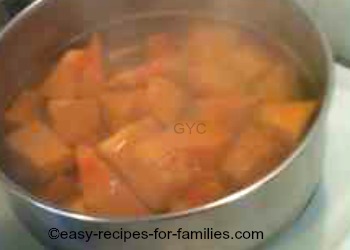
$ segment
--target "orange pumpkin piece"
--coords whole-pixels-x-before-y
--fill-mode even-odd
[[[108,167],[96,154],[94,150],[88,147],[78,147],[77,152],[77,163],[79,170],[80,177],[83,188],[84,205],[89,213],[93,213],[109,215],[126,216],[139,216],[147,214],[148,211],[122,179],[118,176],[111,174]]]
[[[72,153],[68,147],[64,144],[58,136],[45,125],[37,121],[9,134],[6,138],[6,142],[10,150],[17,156],[16,159],[25,162],[20,165],[24,167],[18,169],[19,175],[27,175],[34,178],[38,183],[43,182],[51,179],[55,176],[68,170],[72,167],[73,160],[72,157]]]
[[[231,93],[234,91],[238,91],[236,82],[232,80],[239,77],[232,78],[234,73],[227,59],[229,56],[235,49],[235,43],[231,39],[231,32],[225,29],[216,30],[214,29],[204,30],[195,28],[190,32],[189,39],[189,83],[194,92],[199,95],[223,95]]]
[[[207,127],[212,126],[229,131],[234,135],[239,133],[242,128],[248,123],[249,123],[255,113],[255,110],[260,102],[257,98],[244,98],[237,96],[231,96],[233,97],[211,98],[202,98],[195,101],[195,109],[194,118],[198,119],[205,123]]]
[[[146,53],[148,60],[152,61],[171,56],[176,52],[174,41],[174,38],[168,33],[159,33],[151,35],[147,38]]]
[[[77,194],[79,191],[78,183],[76,182],[72,176],[63,175],[63,174],[58,176],[53,180],[49,182],[45,185],[41,187],[34,190],[34,194],[41,198],[54,203],[58,203],[64,200],[69,199],[73,196]]]
[[[284,131],[295,141],[299,140],[304,133],[312,117],[315,113],[318,105],[317,101],[297,101],[293,102],[275,103],[270,104],[266,104],[261,107],[261,119],[268,124],[275,126]]]
[[[135,58],[139,58],[143,56],[143,47],[138,44],[130,44],[124,47],[120,47],[116,44],[118,46],[110,48],[107,55],[108,61],[112,63],[113,64],[118,63],[122,63],[129,59],[133,62]]]
[[[188,82],[188,54],[187,47],[180,43],[169,33],[160,33],[152,35],[147,39],[146,52],[147,60],[151,62],[154,61],[159,61],[161,70],[160,71],[158,77],[162,77],[182,84]]]
[[[23,91],[14,101],[10,107],[5,111],[5,120],[8,125],[12,127],[12,126],[16,127],[25,125],[31,123],[39,118],[40,102],[40,97],[33,91]]]
[[[232,183],[236,186],[245,187],[262,178],[275,168],[288,154],[293,148],[294,144],[287,134],[273,127],[255,124],[255,125],[250,126],[243,132],[238,140],[234,143],[229,152],[227,158],[222,167],[223,172],[228,179],[230,184]]]
[[[100,136],[102,130],[101,113],[99,105],[97,101],[92,99],[86,99],[66,100],[60,99],[62,100],[53,100],[49,101],[48,108],[49,117],[53,128],[66,143],[71,145],[86,144],[93,144],[97,142]]]
[[[85,66],[83,72],[83,78],[81,82],[77,82],[76,87],[76,93],[78,97],[95,97],[99,95],[103,91],[106,80],[106,74],[104,70],[103,53],[103,47],[101,39],[96,33],[91,39],[89,43],[86,48],[84,48],[85,57],[86,63],[85,61]]]
[[[169,128],[169,130],[160,134],[159,139],[161,141],[169,147],[175,150],[188,153],[199,165],[201,167],[208,169],[216,168],[220,163],[231,141],[231,135],[218,127],[207,127],[206,124],[194,121],[187,121],[176,124],[173,130]]]
[[[263,46],[250,37],[243,33],[237,29],[227,28],[215,28],[203,30],[194,28],[190,33],[189,42],[189,81],[195,93],[201,96],[219,96],[245,93],[248,84],[270,68],[272,66],[271,57]]]
[[[73,212],[79,213],[83,214],[87,212],[85,208],[83,195],[78,195],[78,196],[71,198],[67,200],[63,203],[63,206],[67,209],[72,211]]]
[[[98,144],[97,148],[100,154],[112,164],[112,166],[116,166],[122,160],[121,157],[122,152],[125,148],[135,145],[136,141],[142,138],[150,135],[160,130],[161,128],[160,124],[152,118],[148,117],[143,119],[125,126],[116,133],[110,137]]]
[[[100,38],[95,34],[87,47],[82,49],[72,49],[67,51],[60,59],[58,63],[49,76],[42,87],[41,92],[45,97],[54,98],[67,98],[69,99],[75,97],[96,97],[103,89],[103,84],[105,81],[105,73],[103,68],[102,45]]]
[[[147,81],[153,77],[162,75],[164,71],[164,66],[162,60],[154,60],[141,65],[135,68],[122,71],[118,71],[113,74],[107,83],[107,87],[111,89],[117,89],[132,90],[136,88],[143,88],[147,86]]]
[[[194,63],[202,63],[200,62],[210,63],[211,60],[220,60],[220,63],[224,62],[228,62],[227,54],[228,55],[232,54],[232,50],[241,43],[243,36],[241,31],[232,27],[216,26],[207,25],[204,27],[196,24],[191,27],[190,26],[188,42],[189,52],[193,57],[189,59]]]
[[[66,52],[60,59],[58,63],[51,73],[45,81],[40,90],[40,91],[45,97],[52,98],[74,98],[76,95],[76,87],[77,83],[82,83],[83,79],[83,74],[86,63],[85,53],[84,50],[78,49],[73,49]]]
[[[137,70],[133,69],[126,69],[128,70],[114,72],[111,76],[109,80],[107,82],[106,87],[112,89],[131,90],[135,89],[139,87],[143,87],[145,84],[144,80],[139,79],[137,72]]]
[[[238,78],[240,82],[240,89],[243,93],[247,93],[247,88],[255,81],[259,82],[262,75],[266,75],[275,65],[275,56],[274,51],[269,48],[265,42],[257,37],[251,37],[246,35],[237,47],[235,53],[230,55],[231,66],[233,67],[234,74],[231,76]]]
[[[175,121],[179,116],[183,110],[186,104],[187,99],[185,95],[183,90],[178,86],[172,82],[166,80],[162,78],[152,78],[149,82],[147,91],[146,92],[147,103],[149,106],[150,114],[161,122],[166,125]]]
[[[147,113],[148,108],[146,104],[145,94],[143,90],[134,90],[136,91],[114,92],[106,93],[100,97],[100,99],[104,114],[109,130],[113,133],[117,132],[124,126],[128,124],[144,117]]]
[[[88,75],[88,79],[94,81],[94,82],[103,83],[105,80],[105,75],[103,63],[103,46],[102,41],[100,36],[96,34],[94,34],[89,44],[86,49],[86,50],[88,61],[87,65],[85,70]]]
[[[150,136],[138,141],[135,146],[124,152],[123,157],[125,158],[119,162],[118,166],[119,170],[138,195],[148,207],[152,208],[155,211],[163,211],[168,203],[169,194],[175,195],[180,193],[183,188],[186,187],[191,180],[193,171],[197,167],[195,162],[190,155],[182,152],[178,152],[170,147],[167,147],[167,142],[160,139],[155,135]]]
[[[260,98],[269,102],[275,102],[288,101],[302,98],[303,96],[302,89],[299,82],[298,75],[298,71],[296,65],[287,58],[278,58],[275,62],[273,67],[251,84],[251,94],[259,96]]]
[[[172,200],[170,204],[170,211],[180,211],[202,206],[203,205],[216,200],[223,197],[227,192],[218,177],[214,174],[210,174],[202,172],[196,176],[195,180],[186,188],[185,192],[178,197]]]

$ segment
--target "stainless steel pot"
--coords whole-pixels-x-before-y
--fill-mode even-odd
[[[100,27],[107,33],[111,43],[125,39],[124,32],[128,32],[138,36],[153,30],[176,29],[185,24],[186,17],[194,15],[204,15],[230,22],[238,22],[250,26],[283,43],[298,57],[303,66],[314,80],[312,88],[313,94],[322,98],[322,107],[306,137],[297,149],[274,171],[267,177],[244,190],[201,208],[170,215],[154,216],[141,219],[97,218],[64,211],[36,199],[15,184],[3,174],[0,179],[7,192],[10,203],[19,219],[29,228],[32,233],[46,245],[58,249],[206,249],[246,249],[254,247],[262,243],[263,239],[255,240],[181,240],[174,238],[170,240],[130,240],[125,243],[121,240],[111,239],[105,240],[95,237],[88,243],[78,240],[53,240],[48,237],[48,230],[52,228],[69,231],[76,230],[112,231],[121,229],[153,232],[155,228],[165,231],[178,229],[199,231],[207,228],[234,233],[246,230],[263,231],[265,241],[296,218],[304,209],[315,190],[320,179],[324,140],[323,127],[332,86],[332,61],[330,51],[323,37],[314,25],[294,2],[286,0],[180,0],[175,1],[161,0],[102,0],[98,1],[80,0],[42,0],[34,3],[10,22],[1,34],[0,43],[0,95],[1,119],[3,119],[4,108],[13,95],[20,90],[23,82],[29,82],[39,78],[51,62],[58,51],[78,36]],[[2,167],[7,165],[6,155],[1,154]],[[117,25],[111,29],[104,29],[105,25]],[[168,17],[174,17],[170,23]],[[119,20],[130,20],[123,23]]]

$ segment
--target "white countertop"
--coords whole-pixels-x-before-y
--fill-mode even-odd
[[[350,130],[350,70],[338,65],[336,67],[336,89],[328,121],[328,132],[329,136],[326,152],[324,156],[325,166],[324,171],[324,177],[318,192],[305,212],[291,227],[287,229],[280,235],[268,243],[263,250],[349,250],[350,248]],[[19,223],[7,206],[6,199],[0,189],[0,250],[44,250]]]

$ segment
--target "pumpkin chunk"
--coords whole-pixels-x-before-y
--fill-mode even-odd
[[[169,194],[178,194],[191,180],[192,170],[196,168],[195,162],[189,154],[179,152],[170,147],[167,147],[167,142],[160,139],[155,135],[153,135],[137,142],[134,147],[131,148],[123,153],[123,158],[118,165],[119,170],[142,200],[151,208],[155,211],[163,211],[168,203]]]
[[[147,103],[149,106],[151,115],[152,115],[161,122],[165,124],[168,124],[176,120],[184,109],[186,102],[186,98],[184,92],[175,84],[171,82],[161,78],[152,78],[149,82],[149,86],[146,93]]]
[[[106,74],[104,69],[103,54],[103,48],[101,39],[96,33],[91,39],[89,43],[85,49],[84,47],[85,59],[85,64],[82,77],[82,81],[76,83],[76,96],[86,98],[92,97],[96,97],[101,94],[104,89],[104,85],[106,81]]]
[[[218,166],[230,143],[231,139],[230,134],[216,127],[206,127],[206,123],[197,123],[189,121],[177,124],[174,131],[170,129],[160,134],[158,140],[162,142],[172,149],[184,152],[188,154],[197,162],[200,167],[208,169],[212,169]]]
[[[147,59],[151,61],[171,56],[175,53],[176,53],[176,48],[174,42],[174,38],[168,33],[156,33],[158,34],[154,34],[147,38],[146,47],[146,53]]]
[[[235,186],[244,187],[253,183],[263,177],[276,167],[287,155],[292,149],[294,145],[291,139],[284,132],[277,129],[259,124],[248,127],[241,135],[237,142],[234,143],[229,152],[226,160],[223,165],[222,169],[224,173],[228,178],[230,183],[234,183]]]
[[[270,102],[278,102],[296,100],[301,99],[303,95],[298,76],[297,68],[295,64],[293,63],[287,58],[283,60],[281,58],[277,58],[274,62],[274,66],[263,75],[250,84],[249,89],[250,87],[250,94],[258,96],[263,100]]]
[[[107,87],[111,89],[128,90],[134,90],[137,88],[144,88],[147,86],[147,82],[153,77],[161,76],[163,72],[163,62],[160,60],[153,61],[147,62],[135,68],[114,72],[111,77],[107,83]]]
[[[78,196],[71,198],[65,201],[63,204],[64,207],[72,211],[72,212],[81,213],[87,213],[86,209],[85,208],[84,202],[83,195],[78,195]]]
[[[126,126],[121,129],[116,133],[102,142],[97,146],[99,153],[113,165],[111,166],[117,166],[122,159],[121,155],[124,148],[133,146],[136,142],[138,140],[142,138],[152,134],[160,130],[161,128],[160,124],[152,118],[148,117],[136,122],[130,124]]]
[[[231,96],[233,97],[213,98],[202,98],[195,101],[195,111],[194,118],[198,119],[205,123],[207,127],[214,126],[224,130],[229,131],[233,134],[239,134],[242,128],[250,122],[260,101],[255,98],[244,98],[237,96]]]
[[[77,150],[77,161],[80,177],[82,183],[83,189],[84,205],[89,213],[93,213],[109,215],[128,216],[139,216],[147,214],[148,210],[143,205],[123,180],[119,176],[113,175],[111,173],[105,162],[104,162],[96,155],[95,151],[88,147],[79,147]]]
[[[57,133],[65,142],[71,145],[86,144],[93,144],[97,142],[100,136],[102,129],[101,114],[99,106],[97,101],[92,99],[80,99],[74,100],[53,100],[48,103],[48,111],[52,126]]]
[[[185,192],[178,197],[173,200],[170,205],[170,211],[181,211],[192,208],[199,207],[205,204],[216,200],[224,196],[227,192],[225,188],[217,176],[212,173],[202,172],[196,175],[195,181],[186,188]]]
[[[34,122],[29,125],[9,134],[6,139],[7,144],[11,150],[13,152],[25,163],[21,169],[22,175],[29,175],[36,179],[39,183],[43,181],[48,180],[61,173],[66,171],[72,167],[72,153],[68,147],[60,140],[60,138],[45,125],[39,122]]]
[[[52,98],[66,98],[70,99],[76,97],[96,97],[103,89],[103,84],[105,81],[105,73],[103,67],[102,48],[102,44],[98,36],[96,34],[87,46],[86,48],[68,50],[61,58],[50,74],[41,88],[41,92],[45,97]]]
[[[45,97],[52,98],[74,98],[76,95],[76,87],[77,83],[82,83],[83,79],[83,73],[85,66],[86,62],[84,50],[79,49],[75,49],[69,51],[64,54],[52,71],[49,76],[41,87],[40,91]]]
[[[189,80],[195,93],[202,96],[219,96],[237,94],[246,92],[247,85],[272,67],[271,56],[267,51],[263,44],[260,44],[251,37],[242,33],[236,29],[220,28],[222,29],[208,29],[204,30],[198,29],[194,29],[189,38],[189,51],[190,55],[189,72]]]
[[[263,121],[269,124],[277,127],[286,132],[293,140],[298,141],[304,133],[312,117],[316,110],[318,105],[316,101],[297,101],[295,102],[287,102],[283,103],[267,104],[261,107],[261,117]]]
[[[24,91],[16,98],[11,106],[5,112],[5,120],[7,124],[11,127],[17,127],[25,125],[31,123],[39,118],[39,114],[40,104],[41,104],[39,95],[32,91]]]
[[[56,178],[45,185],[41,187],[34,190],[34,194],[41,198],[54,203],[60,203],[61,201],[69,199],[79,193],[79,189],[77,181],[71,176],[65,175],[60,175],[56,177]]]
[[[187,47],[183,44],[179,43],[170,33],[161,33],[152,35],[147,39],[146,48],[146,57],[149,62],[159,62],[160,69],[159,72],[158,77],[163,77],[181,84],[187,83],[188,79],[188,51]]]
[[[124,126],[130,123],[138,120],[143,118],[147,113],[148,109],[145,98],[144,91],[140,90],[133,91],[117,92],[106,93],[100,97],[101,104],[103,109],[108,128],[113,133],[117,132]]]

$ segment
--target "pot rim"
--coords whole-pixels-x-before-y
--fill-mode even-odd
[[[299,156],[315,134],[323,121],[326,117],[329,108],[332,95],[334,88],[334,75],[333,56],[331,48],[325,33],[321,31],[319,27],[305,12],[299,4],[294,3],[298,11],[304,14],[306,20],[312,27],[319,36],[321,46],[325,56],[327,72],[327,79],[325,79],[325,89],[323,99],[318,113],[312,124],[303,139],[292,153],[276,168],[266,176],[260,180],[245,188],[229,195],[218,200],[199,207],[189,209],[184,211],[155,215],[150,215],[142,217],[129,217],[99,216],[85,215],[70,211],[57,207],[53,204],[36,197],[6,176],[4,172],[0,170],[0,184],[4,182],[5,191],[15,195],[37,207],[58,215],[72,219],[93,223],[130,224],[144,222],[150,222],[162,220],[171,220],[207,212],[233,202],[237,202],[252,194],[275,179],[290,167],[292,162]],[[8,33],[15,29],[17,24],[24,21],[32,15],[35,11],[45,4],[48,0],[35,0],[10,21],[0,32],[0,43]]]

